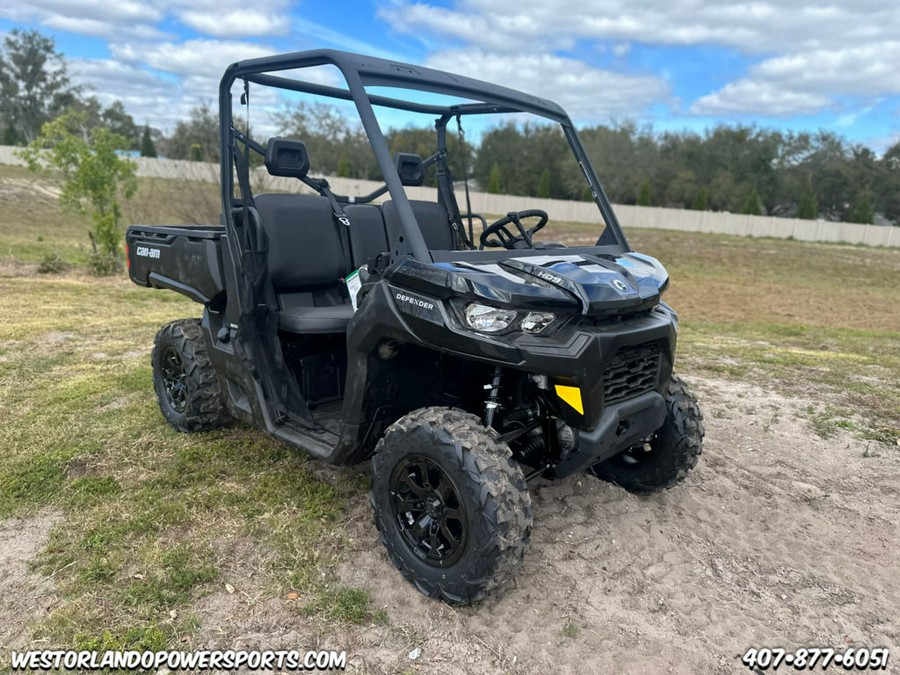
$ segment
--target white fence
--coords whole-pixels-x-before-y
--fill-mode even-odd
[[[704,211],[699,211],[626,205],[615,205],[616,214],[625,228],[655,228],[673,230],[706,232],[759,237],[792,238],[805,241],[842,242],[875,246],[900,247],[900,227],[868,225],[838,222],[816,221]],[[501,214],[520,209],[527,200],[527,207],[544,209],[552,219],[575,222],[596,222],[600,216],[593,202],[566,201],[472,192],[471,196],[473,211],[488,214]],[[137,158],[138,174],[142,176],[213,182],[218,182],[219,166],[215,164],[165,159]],[[340,178],[329,178],[333,190],[340,194],[364,195],[381,185],[375,182]],[[254,186],[265,190],[294,191],[298,189],[298,181],[271,177],[260,168],[254,175]],[[0,164],[24,164],[14,153],[15,148],[0,146]],[[430,188],[408,188],[411,198],[435,199],[435,191]]]

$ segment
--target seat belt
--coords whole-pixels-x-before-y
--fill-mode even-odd
[[[335,220],[338,225],[339,234],[343,247],[347,252],[348,273],[353,271],[353,257],[351,244],[349,234],[351,223],[349,218],[334,194],[330,189],[328,182],[324,178],[318,181],[320,191],[330,202]]]
[[[462,223],[455,218],[454,214],[459,214],[459,208],[454,194],[452,188],[452,180],[446,160],[447,158],[446,153],[441,153],[436,163],[437,167],[437,174],[438,190],[448,214],[448,220],[457,244],[461,244],[463,250],[474,248],[469,241]]]

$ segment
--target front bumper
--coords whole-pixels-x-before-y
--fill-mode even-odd
[[[666,416],[666,405],[664,397],[656,391],[651,391],[632,399],[605,408],[596,424],[589,430],[579,429],[576,433],[576,447],[567,457],[548,472],[547,477],[554,478],[564,478],[575,473],[583,472],[594,464],[609,458],[647,438],[663,424]]]

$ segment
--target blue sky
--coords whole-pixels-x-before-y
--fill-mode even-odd
[[[134,0],[6,0],[0,8],[0,35],[14,28],[36,28],[54,37],[77,81],[91,84],[104,104],[120,98],[135,119],[169,131],[196,104],[215,101],[218,76],[234,60],[279,52],[325,47],[344,49],[432,66],[512,86],[559,101],[579,124],[636,122],[659,131],[689,129],[699,131],[720,124],[748,124],[795,131],[827,129],[881,152],[900,138],[900,4],[883,0],[763,0],[702,2],[698,0],[502,0],[317,0]]]

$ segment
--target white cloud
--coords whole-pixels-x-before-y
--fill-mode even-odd
[[[697,100],[690,109],[692,113],[701,115],[762,114],[777,116],[815,113],[832,106],[836,95],[847,96],[874,97],[887,94],[900,94],[900,73],[894,65],[900,61],[900,41],[891,40],[875,44],[855,45],[790,54],[766,60],[751,68],[747,76]]]
[[[395,30],[417,36],[423,31],[485,46],[540,46],[547,50],[569,48],[578,40],[607,40],[662,45],[715,44],[753,53],[780,51],[787,45],[806,48],[821,48],[881,36],[883,40],[896,32],[900,19],[893,4],[882,0],[824,0],[813,5],[807,0],[720,0],[714,4],[692,0],[581,0],[574,10],[570,0],[458,0],[454,9],[433,6],[423,2],[407,2],[400,0],[378,12]]]
[[[712,45],[765,58],[748,73],[689,104],[692,115],[778,115],[813,114],[833,106],[837,97],[895,94],[900,90],[900,46],[895,36],[900,34],[900,15],[894,3],[877,0],[819,0],[720,0],[711,4],[690,0],[581,0],[574,11],[570,0],[458,0],[450,8],[434,6],[422,1],[397,0],[379,13],[396,31],[429,41],[452,42],[499,54],[552,54],[584,42],[606,45],[616,57],[627,59],[630,55],[621,45],[683,46]]]
[[[200,11],[186,11],[179,15],[181,22],[201,33],[218,37],[259,36],[282,35],[288,32],[290,23],[285,18],[277,14],[245,9],[213,14]]]
[[[221,38],[240,37],[257,37],[287,34],[290,30],[291,20],[288,0],[255,0],[250,8],[245,0],[155,0],[161,5],[174,14],[181,23],[205,35]]]
[[[110,51],[114,57],[128,63],[143,63],[156,70],[184,76],[205,76],[218,81],[227,66],[234,62],[273,54],[275,50],[266,46],[249,42],[195,39],[179,43],[168,42],[142,45],[127,43],[110,45]]]
[[[581,61],[549,54],[517,53],[489,53],[479,48],[437,52],[426,59],[426,65],[514,88],[554,100],[565,108],[574,120],[607,120],[637,115],[648,105],[667,98],[669,86],[662,80],[647,76],[634,76],[593,68]]]
[[[186,116],[189,108],[182,102],[178,86],[138,67],[107,59],[74,59],[68,63],[73,82],[78,84],[89,85],[92,89],[91,94],[96,96],[103,106],[107,106],[118,100],[122,102],[125,108],[139,125],[147,121],[154,126],[164,128],[172,128],[179,118]]]
[[[26,5],[34,10],[75,18],[105,21],[112,24],[128,22],[157,22],[163,18],[163,13],[150,2],[142,2],[138,0],[118,0],[113,3],[100,3],[93,0],[29,0]]]
[[[355,36],[344,30],[335,30],[314,22],[295,16],[292,22],[296,32],[313,39],[318,43],[324,42],[344,50],[384,59],[404,61],[404,57],[381,47],[374,42],[362,39],[367,36]]]
[[[99,20],[58,15],[51,15],[43,19],[42,23],[49,27],[78,34],[97,37],[115,37],[119,39],[126,37],[145,40],[165,38],[167,36],[152,26],[137,24],[125,27]]]
[[[129,37],[141,39],[157,39],[164,36],[155,26],[165,15],[150,3],[136,0],[124,0],[114,3],[99,3],[92,0],[31,0],[27,2],[20,0],[7,0],[0,11],[0,17],[6,17],[17,22],[36,22],[52,28],[95,37]]]
[[[698,98],[690,108],[690,113],[697,115],[724,116],[753,114],[777,117],[802,114],[813,114],[827,107],[832,102],[828,96],[792,91],[776,83],[745,79],[727,84],[722,90]]]

